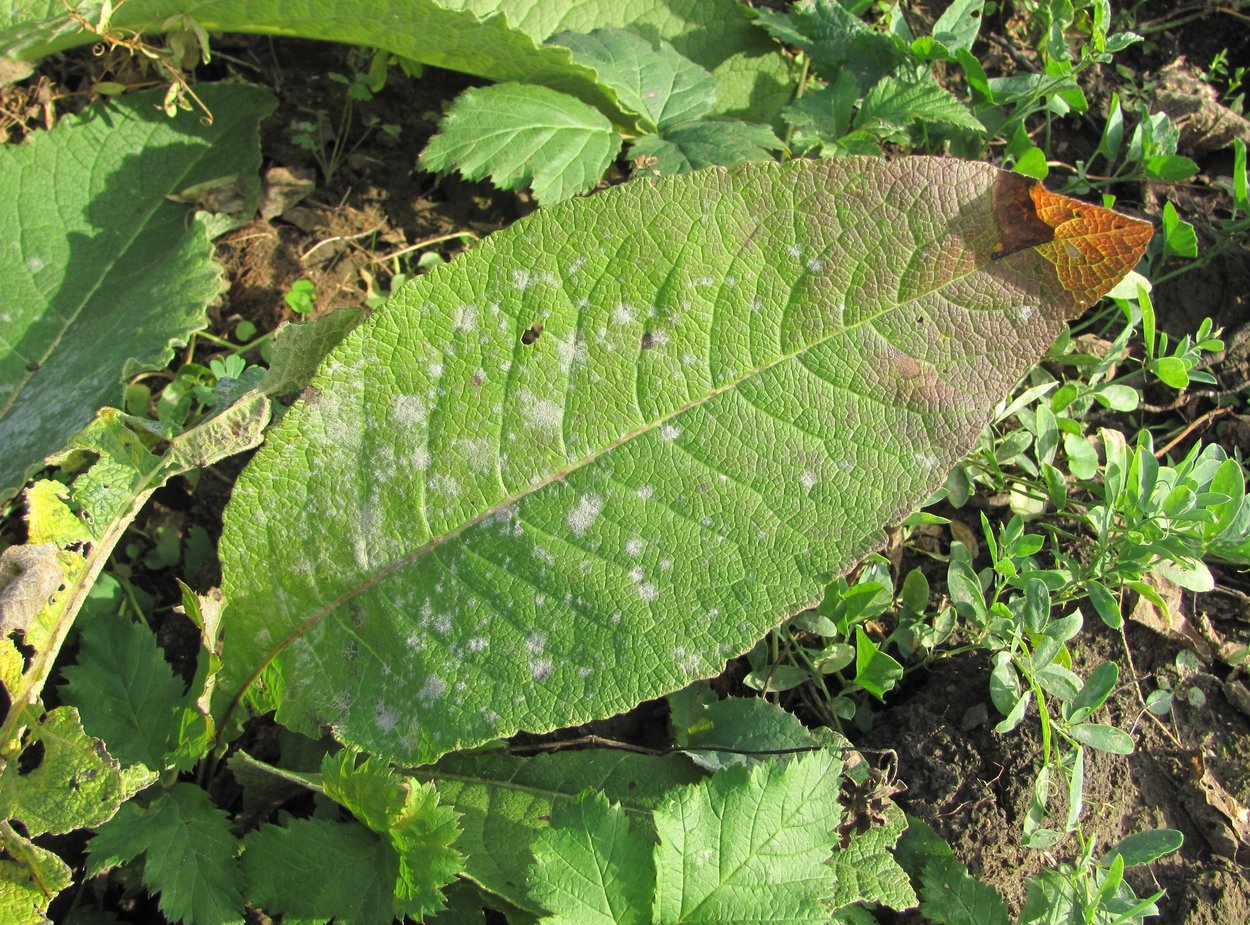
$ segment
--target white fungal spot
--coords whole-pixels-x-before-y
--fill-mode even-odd
[[[470,651],[475,653],[483,651],[488,648],[489,644],[488,640],[483,637],[474,637],[469,640],[468,645]]]
[[[432,379],[438,379],[443,375],[444,369],[444,364],[440,361],[436,360],[430,362],[427,367],[427,371]]]
[[[646,484],[637,489],[636,494],[638,497],[644,500],[648,500],[652,498],[654,494],[654,488],[651,484]]]
[[[808,260],[806,266],[808,271],[812,273],[820,273],[825,267],[824,261],[818,258],[813,258]]]
[[[447,687],[446,682],[436,675],[431,675],[425,682],[418,696],[422,700],[426,702],[434,702],[442,698],[446,691]]]
[[[545,430],[552,431],[561,429],[563,421],[563,410],[561,406],[551,399],[539,399],[523,406],[523,413],[528,422],[533,426]]]
[[[800,482],[804,489],[809,491],[817,484],[818,480],[816,473],[809,469],[803,471],[800,477]]]
[[[532,278],[529,270],[524,268],[513,269],[511,275],[513,289],[526,290],[532,283]]]
[[[656,585],[646,582],[639,585],[638,590],[639,597],[644,601],[653,601],[658,597],[659,591]]]
[[[531,633],[527,638],[525,643],[527,651],[532,655],[537,655],[544,651],[547,641],[546,635],[542,633]]]
[[[566,522],[573,534],[579,537],[584,536],[597,520],[604,506],[604,500],[601,496],[593,494],[585,494],[580,497],[574,507],[567,513]]]
[[[452,317],[453,325],[456,330],[471,330],[476,326],[477,316],[477,311],[476,306],[469,304],[460,304],[453,310]]]
[[[625,325],[630,323],[634,320],[635,314],[635,310],[633,306],[625,303],[621,303],[615,309],[612,314],[612,319],[615,324],[620,325]]]
[[[31,256],[26,261],[26,267],[31,274],[36,273],[43,269],[47,262],[43,258],[36,256]]]
[[[802,247],[796,243],[788,246],[787,251],[788,255],[796,258],[800,256],[802,252]]]
[[[645,543],[639,538],[634,537],[628,540],[625,546],[625,550],[628,555],[635,558],[639,557],[642,553],[645,547]]]
[[[915,454],[915,459],[926,469],[931,470],[938,465],[938,458],[932,453],[927,451]]]
[[[634,582],[638,583],[642,582],[645,576],[645,573],[641,565],[633,567],[629,573],[630,577]]]
[[[544,681],[548,679],[554,666],[550,658],[539,658],[530,661],[530,671],[533,678],[538,681]]]
[[[392,708],[388,706],[382,701],[378,701],[375,705],[375,718],[378,729],[383,732],[388,732],[396,726],[398,719],[398,712]]]
[[[398,395],[392,401],[392,415],[398,423],[407,427],[419,427],[425,425],[428,419],[428,409],[423,398],[416,395]]]
[[[666,424],[661,427],[661,435],[665,440],[672,441],[676,440],[681,435],[681,430],[678,426],[671,424]]]

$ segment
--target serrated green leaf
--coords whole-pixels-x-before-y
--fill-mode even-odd
[[[516,190],[532,185],[534,197],[541,203],[557,202],[594,187],[619,151],[621,139],[604,115],[571,96],[542,87],[519,84],[500,84],[467,90],[456,99],[420,158],[423,168],[434,171],[456,170],[469,179],[490,178],[499,189]]]
[[[520,758],[503,755],[449,755],[432,768],[414,772],[435,782],[443,803],[460,812],[463,832],[458,844],[466,854],[465,876],[489,892],[526,911],[537,913],[542,911],[525,890],[533,840],[545,831],[552,814],[588,789],[601,793],[637,821],[645,818],[675,789],[702,777],[689,761],[676,755],[656,759],[618,751],[587,750]]]
[[[854,121],[857,128],[873,130],[884,128],[905,128],[914,123],[938,123],[981,133],[986,130],[967,108],[948,91],[931,79],[907,81],[885,78],[874,85],[866,94]]]
[[[557,807],[548,830],[539,835],[533,845],[534,863],[529,872],[529,892],[534,902],[553,913],[541,920],[552,925],[650,925],[654,882],[651,840],[642,832],[632,829],[626,812],[600,794],[590,791]]]
[[[844,71],[829,85],[813,92],[806,93],[783,110],[784,118],[799,131],[810,133],[822,141],[831,141],[847,133],[850,127],[852,110],[858,98],[853,77]]]
[[[983,164],[914,157],[893,163],[864,159],[761,164],[635,182],[537,212],[405,287],[341,344],[235,485],[220,546],[226,598],[223,698],[259,697],[295,729],[329,728],[351,746],[415,765],[525,728],[540,732],[612,714],[715,673],[783,618],[817,603],[830,579],[880,543],[882,527],[928,497],[989,420],[993,407],[1072,315],[1089,305],[1092,283],[1128,269],[1144,245],[1144,224],[1115,216],[1132,246],[1111,235],[1097,265],[1071,262],[1092,240],[1058,241],[993,259],[1000,237],[991,207],[993,185],[1009,175]]]
[[[875,825],[866,832],[853,834],[848,846],[835,850],[827,863],[833,872],[834,890],[830,904],[831,908],[838,909],[860,902],[880,903],[899,911],[915,907],[917,898],[906,873],[888,850],[897,842],[907,825],[903,811],[890,803],[885,810],[885,824]]]
[[[688,923],[825,922],[828,916],[824,907],[834,890],[832,874],[825,864],[836,841],[840,809],[837,800],[841,761],[829,752],[817,752],[795,758],[783,767],[776,763],[734,767],[676,793],[673,802],[654,813],[659,842],[654,854],[656,875],[655,921]]]
[[[699,120],[675,125],[659,135],[644,135],[632,144],[629,158],[656,158],[655,168],[662,174],[684,173],[710,166],[734,166],[745,161],[773,159],[771,152],[780,148],[780,142],[767,126],[728,120]]]
[[[77,711],[65,705],[50,711],[30,724],[27,738],[23,743],[23,756],[12,756],[0,773],[0,819],[20,819],[29,835],[59,834],[100,824],[111,817],[122,803],[138,789],[154,780],[154,775],[126,773],[101,745],[83,731]],[[28,718],[35,711],[26,710]]]
[[[154,894],[159,894],[159,906],[165,917],[191,925],[225,925],[244,922],[240,874],[235,856],[239,844],[230,830],[230,817],[214,805],[203,788],[179,782],[144,807],[130,801],[113,818],[100,827],[88,846],[89,870],[92,874],[143,857],[143,884]]]
[[[92,622],[81,631],[77,663],[63,670],[67,682],[61,689],[63,703],[78,708],[85,731],[105,742],[110,753],[126,764],[139,762],[156,771],[164,768],[168,752],[176,748],[184,705],[183,681],[175,676],[149,627],[124,616]]]
[[[710,73],[682,56],[666,41],[651,42],[632,32],[621,29],[599,29],[590,33],[562,32],[551,37],[548,42],[570,48],[576,60],[595,68],[601,80],[616,90],[623,107],[644,117],[652,131],[699,118],[710,113],[715,103],[715,82]]]
[[[481,15],[500,12],[514,25],[540,41],[562,31],[587,33],[599,28],[624,27],[646,37],[670,41],[678,53],[713,73],[717,81],[717,113],[759,122],[771,123],[792,95],[794,81],[786,62],[766,35],[750,21],[736,0],[581,0],[575,3],[535,3],[530,0],[456,0],[456,4],[475,10]]]
[[[355,0],[350,5],[335,7],[292,0],[131,0],[116,4],[110,21],[115,28],[148,33],[166,31],[164,24],[173,15],[185,16],[207,32],[245,32],[324,40],[384,50],[415,62],[465,72],[497,81],[521,80],[571,93],[606,112],[616,112],[614,99],[596,80],[593,70],[574,63],[566,50],[538,45],[546,35],[535,36],[513,26],[517,11],[496,0],[483,3],[461,0]],[[0,10],[0,54],[30,61],[59,50],[96,41],[96,36],[71,21],[61,0],[17,0]],[[98,22],[99,0],[74,4],[88,22]]]
[[[894,70],[902,60],[902,55],[890,37],[875,30],[848,10],[837,0],[802,0],[785,12],[763,9],[755,12],[758,23],[778,40],[807,54],[817,72],[831,81],[844,68],[855,76],[861,89],[869,87]]]
[[[285,919],[306,919],[323,922],[333,918],[338,925],[390,925],[397,914],[392,907],[392,892],[396,884],[397,858],[383,839],[360,825],[316,819],[295,819],[281,826],[265,825],[245,838],[242,862],[248,903],[272,915],[282,914]]]
[[[923,916],[939,925],[1008,925],[1009,920],[1006,908],[1001,898],[994,888],[975,879],[961,862],[953,857],[928,861],[921,870],[920,905]]]
[[[352,752],[344,751],[324,759],[322,781],[326,795],[348,808],[364,825],[384,838],[395,853],[394,912],[419,919],[443,908],[442,888],[449,884],[463,868],[463,857],[451,847],[460,833],[455,810],[439,804],[439,794],[431,783],[423,784],[395,772],[384,762],[371,757],[360,761]]]
[[[918,887],[922,915],[940,925],[1008,925],[1007,910],[1001,898],[993,888],[976,880],[955,856],[949,845],[927,824],[912,817],[907,817],[907,828],[895,848],[895,857]]]
[[[47,913],[50,902],[72,883],[72,873],[68,865],[56,855],[35,844],[15,831],[7,820],[0,822],[0,848],[6,856],[0,863],[0,920],[9,925],[43,925],[50,922]]]
[[[206,324],[205,308],[221,289],[221,270],[212,260],[213,246],[187,206],[165,198],[192,183],[235,172],[255,191],[259,164],[258,123],[275,105],[271,96],[258,87],[222,84],[202,87],[202,99],[216,111],[215,123],[205,126],[196,112],[170,119],[153,108],[161,93],[144,92],[94,106],[23,145],[0,149],[0,195],[11,205],[0,214],[0,238],[14,243],[0,254],[0,286],[7,296],[0,318],[5,334],[0,343],[0,499],[7,498],[30,472],[87,423],[100,405],[122,399],[122,377],[169,362],[175,345]]]
[[[761,760],[777,761],[776,756],[753,756],[749,753],[755,750],[804,749],[836,744],[845,741],[826,728],[808,729],[796,716],[778,705],[757,697],[732,697],[712,702],[692,717],[689,728],[677,730],[677,744],[689,749],[685,753],[701,767],[711,771],[718,771],[736,764],[751,764]],[[700,750],[708,746],[737,749],[737,751]]]

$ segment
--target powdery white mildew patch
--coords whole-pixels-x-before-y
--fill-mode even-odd
[[[580,496],[576,503],[566,516],[566,523],[575,536],[581,537],[585,535],[597,520],[603,510],[604,500],[601,496],[594,494],[585,494]]]

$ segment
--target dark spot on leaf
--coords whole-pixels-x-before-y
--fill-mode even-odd
[[[995,259],[1001,259],[1019,251],[1052,241],[1056,230],[1039,217],[1032,192],[1038,181],[1013,172],[1001,171],[995,181],[991,196],[991,207],[993,218],[999,233],[999,243],[995,245],[991,256]]]
[[[37,371],[40,367],[39,363],[31,361],[27,363],[25,368],[29,372],[33,372]]]
[[[641,341],[641,349],[645,351],[653,349],[654,345],[654,339],[652,333],[648,331],[643,333]]]
[[[309,407],[314,407],[319,403],[321,391],[319,388],[312,386],[307,386],[301,393],[299,398]]]
[[[630,780],[627,785],[627,790],[632,791],[636,789],[637,785],[637,781],[633,780]]]
[[[521,335],[521,343],[528,346],[536,342],[544,330],[542,322],[536,322]]]
[[[41,741],[35,740],[21,752],[18,758],[18,775],[26,775],[32,773],[42,765],[45,753],[45,747]]]
[[[480,374],[476,373],[470,378],[471,385],[475,388],[480,388],[484,383],[484,377]]]

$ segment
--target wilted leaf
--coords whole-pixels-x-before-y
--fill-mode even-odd
[[[124,771],[95,738],[90,737],[83,731],[77,711],[70,707],[58,707],[31,723],[27,741],[23,745],[23,755],[12,757],[0,772],[0,818],[21,820],[28,835],[59,834],[99,824],[112,817],[124,800],[156,778],[142,771]]]

